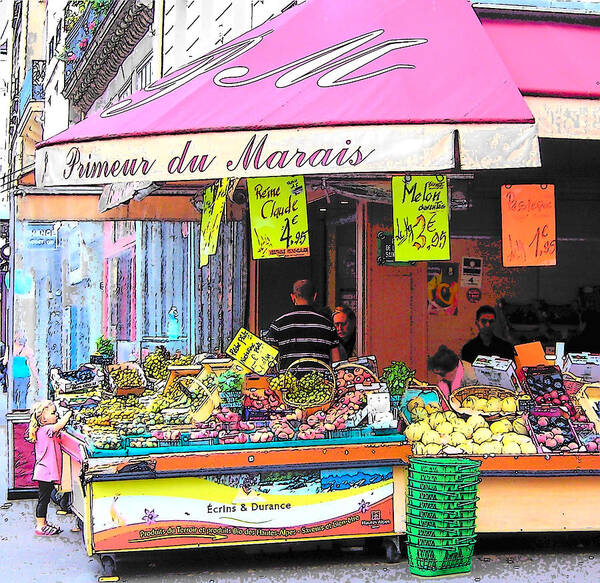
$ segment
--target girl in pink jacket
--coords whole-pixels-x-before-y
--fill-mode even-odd
[[[59,440],[59,434],[70,418],[72,414],[70,410],[62,419],[58,420],[56,406],[51,401],[46,400],[35,403],[31,410],[31,417],[29,425],[29,440],[35,444],[35,462],[33,474],[33,480],[38,482],[38,502],[36,508],[36,526],[35,535],[50,536],[59,534],[61,529],[47,523],[46,519],[48,506],[55,483],[60,483],[62,467],[62,458]]]

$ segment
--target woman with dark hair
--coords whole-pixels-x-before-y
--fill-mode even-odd
[[[460,360],[456,353],[444,345],[440,345],[436,353],[428,358],[427,363],[428,369],[441,377],[438,387],[444,396],[448,398],[452,392],[456,391],[459,387],[474,385],[478,384],[476,376],[470,363]]]
[[[345,305],[335,307],[333,314],[333,321],[340,343],[340,356],[343,361],[354,355],[354,351],[356,340],[356,316],[352,309]]]

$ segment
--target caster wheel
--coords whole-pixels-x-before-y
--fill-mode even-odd
[[[385,551],[385,558],[388,563],[397,563],[401,561],[402,555],[399,549],[399,546],[397,541],[393,539],[388,539],[383,542],[384,547]]]
[[[119,581],[119,577],[116,574],[116,562],[114,557],[109,555],[105,555],[100,557],[103,573],[98,579],[99,582],[115,582]]]

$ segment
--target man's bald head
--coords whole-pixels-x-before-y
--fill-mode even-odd
[[[314,285],[310,279],[302,279],[297,281],[293,284],[292,293],[291,291],[292,299],[295,304],[306,304],[310,305],[316,300],[316,290]]]

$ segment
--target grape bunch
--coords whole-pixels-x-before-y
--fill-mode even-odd
[[[174,366],[186,366],[191,364],[194,357],[193,355],[181,355],[177,358],[173,358],[169,363],[169,365]]]
[[[283,392],[295,389],[297,386],[297,380],[291,373],[287,372],[270,379],[269,384],[272,390],[279,390]]]
[[[296,387],[287,391],[285,396],[288,404],[297,406],[301,408],[324,404],[331,399],[333,386],[325,377],[322,372],[312,371],[298,380]]]
[[[144,361],[142,367],[146,376],[154,379],[163,380],[167,378],[169,372],[168,369],[168,362],[166,356],[166,351],[157,349],[148,355]]]
[[[131,388],[136,387],[142,386],[142,380],[138,372],[134,369],[115,369],[110,372],[110,374],[116,387],[120,388],[125,387]]]

